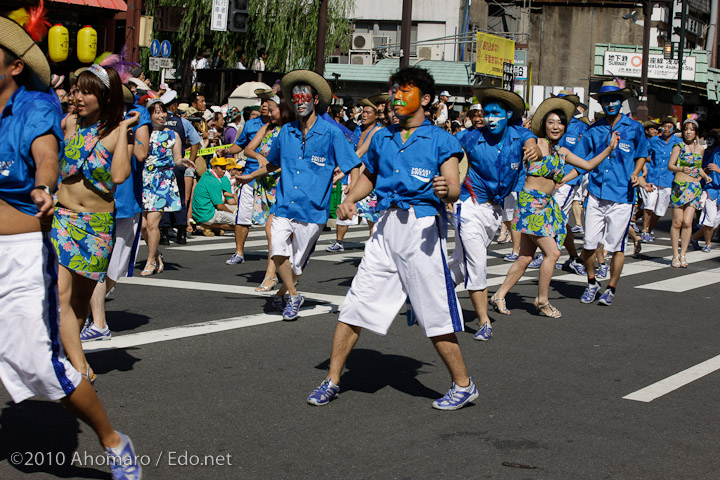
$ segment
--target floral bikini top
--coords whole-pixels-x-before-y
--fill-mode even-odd
[[[699,170],[702,166],[702,155],[699,153],[692,153],[687,151],[685,142],[681,142],[676,145],[680,147],[681,151],[677,161],[677,167],[691,167],[693,170],[690,176],[695,177],[699,177]]]
[[[564,176],[564,156],[560,154],[557,146],[554,146],[550,154],[546,155],[540,159],[535,161],[529,162],[527,169],[527,175],[551,179],[557,183],[561,181]]]
[[[78,129],[74,136],[64,141],[64,145],[60,163],[60,174],[62,180],[78,175],[83,175],[95,189],[104,194],[111,193],[114,186],[110,172],[112,156],[100,141],[98,130],[99,122],[89,127]]]

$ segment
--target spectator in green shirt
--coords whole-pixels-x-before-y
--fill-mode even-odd
[[[192,209],[192,215],[194,220],[203,227],[203,231],[206,236],[214,236],[216,230],[234,230],[235,214],[226,206],[224,192],[231,192],[230,180],[224,175],[230,160],[222,157],[212,158],[211,167],[203,174],[193,192]]]

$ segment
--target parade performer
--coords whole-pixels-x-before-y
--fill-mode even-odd
[[[561,146],[562,139],[568,129],[569,122],[575,110],[574,104],[559,97],[554,97],[545,100],[538,108],[532,120],[532,131],[539,138],[538,145],[542,153],[542,159],[531,161],[526,165],[526,177],[523,189],[520,193],[512,224],[512,228],[522,233],[519,258],[511,267],[502,285],[493,297],[492,302],[498,312],[509,315],[505,300],[506,295],[522,276],[530,263],[537,248],[543,252],[538,281],[538,294],[533,304],[539,314],[558,319],[562,314],[549,303],[548,294],[549,286],[566,234],[567,213],[557,200],[556,191],[559,183],[579,176],[577,171],[568,172],[565,166],[569,165],[586,170],[592,170],[610,154],[617,145],[619,138],[615,132],[609,146],[592,160],[587,161],[573,154],[567,147]],[[564,192],[567,200],[571,192]]]
[[[90,426],[95,432],[102,447],[107,450],[114,479],[140,479],[141,472],[132,443],[127,436],[114,430],[93,387],[69,362],[60,344],[57,257],[46,230],[54,212],[52,194],[58,179],[59,145],[63,135],[60,125],[61,108],[56,95],[49,90],[50,68],[44,54],[35,42],[41,41],[43,28],[37,29],[43,10],[41,6],[29,14],[20,9],[11,15],[24,24],[33,37],[14,21],[0,16],[0,139],[5,151],[0,161],[0,298],[0,378],[14,402],[18,403],[35,396],[44,396],[52,400],[60,400],[67,409]]]
[[[608,306],[613,303],[617,285],[624,264],[626,239],[635,199],[635,186],[644,184],[644,179],[638,177],[647,156],[647,141],[642,124],[621,113],[622,102],[631,96],[630,89],[621,87],[617,81],[607,81],[602,84],[600,91],[590,95],[601,103],[605,116],[590,127],[583,136],[575,153],[582,158],[595,157],[607,148],[615,131],[621,136],[617,147],[597,168],[590,172],[588,189],[589,195],[585,219],[585,232],[582,258],[587,272],[588,284],[581,298],[582,303],[593,303],[601,286],[595,277],[595,266],[594,257],[599,246],[603,244],[605,250],[612,253],[610,269],[610,280],[606,289],[599,299],[599,304]]]
[[[675,173],[670,201],[673,207],[673,215],[670,233],[673,255],[671,266],[677,268],[687,268],[686,254],[692,231],[692,225],[696,210],[701,209],[700,200],[703,190],[700,184],[700,177],[705,180],[706,184],[712,184],[712,180],[702,168],[702,162],[704,149],[697,139],[698,125],[694,119],[688,119],[683,122],[682,141],[674,146],[668,166],[668,170]],[[678,242],[679,238],[681,243],[678,254]]]
[[[123,85],[124,101],[127,111],[137,111],[140,115],[138,123],[132,128],[135,141],[131,163],[131,173],[128,179],[117,186],[114,194],[116,211],[115,241],[104,283],[97,282],[90,301],[92,322],[88,322],[81,332],[81,342],[111,340],[111,333],[106,320],[105,302],[107,293],[112,291],[118,280],[125,276],[132,277],[135,260],[139,244],[142,219],[142,175],[143,163],[147,157],[150,134],[152,127],[150,115],[146,108],[138,106],[134,97],[127,86]]]
[[[468,173],[461,188],[460,203],[456,210],[458,215],[456,246],[451,261],[451,268],[456,283],[464,281],[477,315],[480,327],[473,337],[477,340],[486,341],[492,337],[492,327],[488,313],[487,284],[487,250],[502,220],[504,209],[504,199],[519,185],[520,177],[524,172],[523,161],[537,161],[541,156],[535,135],[528,129],[511,125],[522,118],[525,107],[523,99],[515,93],[495,88],[480,88],[474,92],[481,104],[484,114],[485,126],[466,135],[461,143],[467,155],[469,164]]]
[[[664,216],[669,205],[673,178],[673,173],[667,168],[675,145],[683,141],[675,135],[675,119],[666,116],[661,122],[660,130],[661,134],[653,137],[648,140],[649,157],[645,165],[647,169],[646,181],[656,186],[655,190],[649,192],[642,189],[640,191],[643,203],[643,226],[641,236],[641,242],[653,242],[652,233],[660,217]]]
[[[456,410],[475,400],[479,394],[468,373],[455,334],[464,328],[461,310],[446,261],[446,221],[444,216],[446,205],[454,202],[460,194],[458,163],[463,151],[452,135],[432,125],[424,116],[435,95],[434,80],[425,70],[413,67],[400,70],[391,77],[393,92],[390,103],[400,121],[400,125],[392,125],[375,134],[364,160],[365,172],[358,177],[355,185],[338,209],[340,218],[351,218],[357,211],[356,202],[369,194],[376,187],[380,217],[343,305],[334,334],[329,375],[308,397],[308,404],[325,405],[338,395],[341,374],[348,356],[364,328],[384,336],[408,297],[414,307],[418,323],[430,339],[449,370],[453,384],[449,393],[432,403],[435,409]]]
[[[246,184],[281,167],[283,173],[277,186],[275,212],[271,228],[271,255],[283,284],[273,299],[273,305],[283,311],[283,320],[290,321],[297,319],[299,309],[305,299],[296,291],[295,284],[302,273],[314,249],[317,240],[328,218],[333,175],[336,166],[346,174],[360,163],[351,145],[340,131],[316,114],[315,107],[318,103],[329,104],[332,94],[329,84],[320,75],[308,70],[295,70],[285,75],[281,81],[281,92],[291,98],[298,119],[283,126],[267,157],[268,163],[249,174],[237,178],[240,182]],[[284,297],[287,292],[289,296],[286,302]]]
[[[93,381],[95,377],[83,353],[80,334],[88,313],[90,299],[96,282],[105,280],[113,244],[115,221],[114,187],[129,178],[131,169],[130,160],[133,143],[129,138],[128,129],[140,119],[138,112],[130,112],[125,119],[121,76],[116,70],[107,65],[93,64],[78,76],[75,98],[78,113],[67,117],[64,128],[65,143],[60,156],[60,174],[62,181],[58,193],[52,229],[52,242],[59,256],[60,269],[58,282],[61,308],[61,329],[63,345],[74,367]],[[107,64],[113,63],[115,58],[108,58]]]

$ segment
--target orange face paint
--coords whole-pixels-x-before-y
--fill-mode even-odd
[[[418,87],[410,85],[403,85],[394,90],[393,108],[399,117],[407,117],[413,115],[417,110],[421,108],[421,93]]]

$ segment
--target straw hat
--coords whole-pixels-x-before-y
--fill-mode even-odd
[[[626,99],[632,96],[632,91],[628,88],[621,88],[617,81],[605,81],[602,85],[599,92],[589,95],[596,100],[600,100],[604,96],[613,95],[620,96]]]
[[[135,97],[127,86],[123,84],[122,86],[123,96],[123,102],[126,104],[134,104],[135,102]]]
[[[24,68],[29,70],[30,87],[37,90],[45,91],[49,87],[51,76],[50,67],[45,56],[40,48],[25,30],[16,22],[8,18],[0,16],[0,44],[19,58],[24,64]]]
[[[291,97],[293,87],[298,84],[307,84],[311,86],[318,92],[320,104],[330,104],[332,97],[332,91],[327,81],[320,75],[310,70],[301,70],[293,70],[281,78],[281,88],[283,95],[287,98]]]
[[[656,122],[651,120],[646,120],[648,121],[643,122],[643,127],[644,129],[653,128],[659,129],[661,126],[660,124]]]
[[[536,110],[532,118],[531,127],[532,132],[538,137],[545,136],[545,127],[543,124],[543,120],[548,113],[557,110],[561,110],[565,115],[568,123],[572,117],[575,111],[575,106],[572,102],[561,97],[550,97],[541,103]]]
[[[579,118],[580,121],[589,126],[591,125],[589,118],[585,116]]]
[[[273,89],[271,88],[259,88],[254,90],[255,95],[263,100],[268,100],[274,95],[273,93]]]
[[[677,118],[672,116],[665,116],[667,117],[663,117],[660,121],[660,125],[666,124],[667,123],[671,123],[675,129],[676,127],[677,129]]]
[[[369,97],[368,100],[375,105],[378,105],[386,103],[389,101],[389,93],[385,92],[380,94]]]
[[[564,98],[564,99],[569,101],[574,104],[575,108],[576,107],[581,103],[578,95],[569,90],[562,90],[556,95],[551,95],[554,97]]]
[[[485,105],[489,103],[493,100],[499,100],[508,105],[512,112],[511,120],[517,120],[521,118],[525,111],[525,101],[516,93],[499,88],[489,87],[482,87],[474,89],[474,95],[478,100],[481,105]]]
[[[373,108],[375,110],[379,109],[378,108],[371,100],[367,98],[364,98],[359,101],[358,100],[358,105],[363,106],[363,107],[366,106]]]

